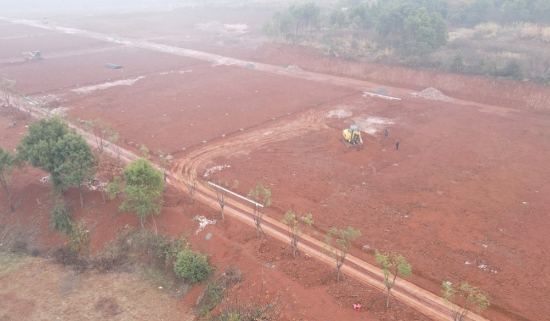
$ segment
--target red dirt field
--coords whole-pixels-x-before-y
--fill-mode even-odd
[[[373,249],[401,252],[413,265],[413,275],[406,280],[438,295],[441,281],[467,281],[490,293],[491,307],[482,315],[491,320],[546,320],[550,307],[539,303],[549,301],[550,253],[548,210],[550,166],[550,117],[547,112],[548,91],[541,85],[512,83],[388,67],[362,66],[372,72],[356,72],[352,62],[337,62],[293,48],[278,48],[267,45],[255,50],[242,44],[258,43],[258,20],[230,9],[216,14],[186,9],[168,13],[126,15],[117,25],[113,16],[58,19],[59,25],[138,38],[174,37],[176,26],[198,40],[192,44],[172,38],[157,41],[273,65],[297,64],[304,70],[353,77],[358,85],[362,79],[378,83],[403,100],[395,101],[366,97],[354,86],[335,85],[235,66],[212,66],[210,62],[84,38],[68,42],[67,34],[44,34],[42,29],[0,22],[0,48],[23,45],[24,38],[9,39],[36,32],[47,46],[38,49],[30,38],[28,46],[51,54],[42,61],[12,62],[18,53],[0,49],[0,75],[17,80],[17,90],[40,101],[46,94],[56,95],[51,107],[65,107],[69,115],[83,119],[102,119],[122,136],[122,147],[137,151],[135,144],[145,144],[151,151],[166,150],[174,155],[174,178],[184,166],[197,169],[200,176],[216,165],[230,165],[210,176],[216,180],[239,180],[236,192],[244,195],[260,180],[272,190],[273,204],[266,215],[279,221],[288,209],[314,214],[315,228],[307,232],[318,240],[331,227],[343,228],[350,226],[363,232],[350,254],[374,265]],[[190,241],[203,251],[212,254],[211,260],[221,268],[235,262],[245,272],[244,297],[254,297],[263,278],[270,298],[281,292],[286,319],[329,320],[429,320],[410,307],[385,309],[379,301],[372,311],[356,313],[350,306],[357,301],[366,307],[379,292],[346,276],[344,282],[322,284],[332,269],[311,258],[292,259],[287,245],[271,238],[267,241],[254,238],[254,230],[231,217],[194,235],[199,223],[191,219],[197,215],[217,216],[213,208],[200,204],[190,205],[183,191],[173,187],[167,191],[166,206],[156,220],[161,230],[170,234],[192,232]],[[126,225],[139,226],[134,213],[116,213],[116,203],[102,204],[100,193],[88,191],[85,195],[88,212],[77,212],[93,226],[93,245],[97,249]],[[215,45],[213,37],[202,37],[193,25],[216,20],[225,23],[248,23],[251,27],[250,35],[227,36],[235,45]],[[32,212],[35,198],[46,199],[48,187],[36,181],[44,174],[34,170],[19,180],[16,193],[23,198],[21,211]],[[348,150],[339,140],[342,129],[357,122],[364,132],[365,150]],[[409,91],[435,86],[454,98],[471,101],[471,105],[411,98]],[[12,148],[24,132],[22,121],[15,129],[5,129],[10,116],[2,114],[0,134],[1,147]],[[86,93],[72,92],[83,87],[130,80],[136,81]],[[193,305],[201,289],[193,290],[181,304]],[[102,66],[106,62],[120,63],[125,68],[113,71]],[[49,243],[55,242],[44,221],[42,227]],[[102,52],[85,51],[105,47],[117,48]],[[79,194],[72,190],[67,197],[77,200]],[[203,239],[206,232],[214,234],[208,242]],[[488,104],[486,108],[476,107],[473,103]],[[383,129],[389,129],[389,138],[384,138]],[[362,252],[363,245],[369,245],[372,250]],[[34,215],[47,215],[47,209]]]

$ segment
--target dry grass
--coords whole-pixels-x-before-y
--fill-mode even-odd
[[[525,39],[534,39],[540,36],[540,28],[538,25],[530,23],[522,23],[517,26],[520,31],[519,34],[520,34],[520,38]]]
[[[490,23],[484,23],[476,25],[474,29],[475,30],[474,35],[475,36],[480,36],[488,38],[495,37],[496,37],[501,27],[499,24],[492,22],[488,22]]]
[[[550,27],[544,27],[537,24],[529,23],[518,23],[507,25],[502,25],[492,22],[487,23],[482,23],[475,26],[473,37],[482,38],[491,38],[511,36],[527,40],[537,40],[546,42],[550,42]]]

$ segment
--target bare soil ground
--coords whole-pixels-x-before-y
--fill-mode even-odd
[[[188,310],[162,289],[157,289],[149,283],[145,282],[134,273],[80,274],[57,265],[52,265],[48,260],[21,256],[0,251],[0,320],[7,320],[153,320],[194,320]]]
[[[350,252],[368,262],[374,263],[373,251],[361,251],[362,247],[403,253],[413,265],[414,275],[408,280],[438,295],[441,281],[467,281],[491,293],[491,308],[483,315],[492,320],[544,320],[550,308],[539,303],[550,300],[547,289],[550,280],[547,202],[550,191],[549,139],[548,90],[542,86],[504,82],[383,66],[365,66],[319,57],[295,48],[280,48],[263,44],[258,30],[264,13],[186,9],[165,13],[51,19],[54,24],[189,48],[271,65],[298,65],[303,70],[349,77],[354,86],[299,79],[239,66],[217,65],[195,59],[89,40],[67,42],[66,34],[43,35],[43,29],[32,28],[46,40],[49,53],[43,61],[21,62],[10,50],[0,51],[0,75],[17,80],[17,89],[39,101],[49,95],[52,107],[67,107],[69,115],[85,119],[101,118],[120,134],[125,148],[136,150],[135,143],[171,152],[177,165],[192,163],[201,175],[214,166],[230,165],[211,175],[215,179],[239,180],[236,191],[244,195],[259,180],[271,188],[274,202],[267,215],[279,221],[287,210],[314,213],[315,229],[307,232],[320,239],[329,227],[361,229],[362,235]],[[168,190],[166,206],[155,223],[170,234],[192,232],[191,242],[212,255],[212,261],[222,267],[236,262],[246,275],[245,296],[256,297],[257,285],[265,281],[270,296],[281,293],[286,319],[324,320],[328,319],[417,320],[428,319],[410,308],[385,310],[380,302],[371,312],[356,313],[350,306],[356,302],[366,305],[379,293],[348,278],[343,283],[323,283],[331,269],[309,258],[292,259],[285,244],[255,239],[253,230],[237,221],[226,220],[195,234],[198,222],[192,219],[199,214],[214,218],[218,215],[206,205],[191,205],[181,190]],[[96,250],[122,227],[139,224],[133,213],[117,213],[114,202],[104,207],[98,192],[89,192],[84,196],[88,207],[97,209],[76,213],[95,225],[93,243]],[[21,208],[31,211],[34,198],[43,198],[48,189],[36,181],[42,174],[33,171],[19,181],[17,194],[26,196]],[[342,129],[356,122],[364,132],[365,150],[348,150],[339,140]],[[366,97],[357,88],[363,80],[378,83],[403,100],[395,101]],[[0,48],[19,47],[25,33],[33,34],[29,27],[1,22],[2,34],[16,34],[18,39],[0,38]],[[433,86],[456,100],[449,102],[423,100],[409,94]],[[6,114],[1,127],[2,146],[12,147],[24,131],[22,123],[13,129],[4,129],[9,120]],[[223,24],[248,24],[247,34],[230,31]],[[184,308],[195,303],[200,287],[180,303]],[[102,66],[107,62],[120,63],[125,68],[113,71]],[[198,23],[224,28],[217,31],[197,27]],[[99,53],[92,51],[103,46],[116,48]],[[203,238],[206,232],[214,233],[209,242]],[[74,91],[88,86],[88,92]],[[68,194],[77,199],[76,190]],[[28,46],[36,47],[31,37]]]

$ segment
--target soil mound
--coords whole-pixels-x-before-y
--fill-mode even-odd
[[[440,91],[435,88],[431,87],[430,87],[421,91],[418,95],[418,97],[421,97],[427,99],[443,101],[450,101],[453,99],[445,95]]]
[[[295,65],[289,65],[286,69],[287,72],[294,73],[298,73],[303,71],[302,69]]]

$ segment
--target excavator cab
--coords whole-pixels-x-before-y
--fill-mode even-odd
[[[344,142],[344,144],[350,148],[358,148],[360,149],[364,147],[364,145],[362,139],[361,134],[357,125],[352,125],[348,128],[343,130],[343,135],[342,142]]]

